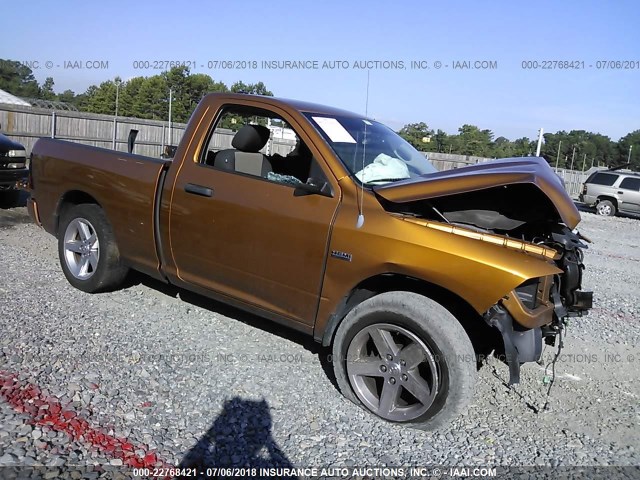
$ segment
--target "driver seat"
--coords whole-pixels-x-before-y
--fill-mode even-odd
[[[270,136],[270,130],[266,127],[259,125],[252,125],[248,124],[241,127],[235,135],[232,141],[232,149],[222,150],[215,155],[213,165],[218,168],[232,171],[266,178],[267,174],[272,170],[271,164],[267,157],[259,152],[266,144]]]

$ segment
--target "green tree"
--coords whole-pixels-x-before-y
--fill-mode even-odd
[[[103,82],[98,86],[92,86],[88,88],[82,105],[83,109],[94,113],[114,115],[116,106],[116,93],[118,89],[115,80],[109,80],[104,82]]]
[[[94,85],[89,86],[85,92],[76,96],[76,104],[78,108],[82,111],[92,112],[90,106],[90,102],[93,97],[97,93],[98,87]]]
[[[161,74],[162,77],[168,89],[170,89],[172,94],[172,118],[177,122],[186,122],[191,112],[189,89],[189,77],[190,71],[187,66],[175,67]],[[170,94],[167,90],[167,96]]]
[[[527,137],[523,137],[518,139],[513,142],[513,148],[511,156],[518,157],[529,156],[535,154],[536,143]]]
[[[68,89],[58,95],[58,100],[69,104],[76,104],[77,100],[77,98],[75,94],[72,90]]]
[[[52,77],[46,77],[45,81],[41,87],[40,86],[39,98],[47,100],[53,100],[58,98],[53,89],[54,81]]]
[[[119,104],[119,114],[123,116],[138,118],[146,118],[146,113],[144,108],[140,108],[140,104],[136,102],[141,88],[145,81],[145,77],[135,77],[128,80],[120,87]]]
[[[559,158],[558,159],[558,166],[564,166],[564,155],[563,153],[566,149],[566,132],[559,132],[555,134],[551,133],[544,133],[543,138],[545,139],[541,149],[541,156],[546,159],[549,164],[555,166],[558,155],[558,148],[561,149]],[[565,146],[565,150],[562,150],[563,145]]]
[[[631,156],[630,161],[632,166],[634,166],[636,170],[640,170],[640,130],[635,130],[620,139],[617,145],[617,165],[626,164],[629,158],[630,146],[631,148]]]
[[[481,130],[476,126],[466,124],[459,128],[459,146],[458,153],[466,155],[483,156],[485,157],[490,155],[492,143],[493,133],[489,130]]]
[[[237,81],[231,86],[230,91],[234,93],[244,93],[249,94],[269,96],[273,96],[273,93],[267,89],[263,82],[259,82],[255,84],[246,84],[241,81]]]
[[[450,144],[450,139],[446,132],[440,129],[439,128],[433,136],[431,144],[431,148],[440,153],[448,153]]]
[[[431,142],[434,132],[427,124],[423,122],[404,125],[398,132],[398,134],[417,149],[423,151],[431,150]]]
[[[188,90],[185,99],[186,107],[190,115],[204,96],[209,93],[220,92],[229,92],[227,86],[222,82],[215,82],[209,75],[203,74],[191,74],[188,79]]]
[[[140,112],[142,118],[161,120],[165,120],[168,118],[169,104],[169,89],[165,79],[159,75],[145,78],[141,85],[137,95],[133,102],[133,107],[136,112]]]
[[[514,147],[512,143],[505,136],[500,136],[494,140],[493,144],[491,148],[491,157],[500,158],[504,158],[513,156]]]
[[[551,165],[555,165],[557,159],[559,167],[571,168],[573,162],[573,169],[587,169],[592,165],[611,165],[615,163],[617,158],[616,144],[607,136],[583,130],[573,130],[569,132],[560,131],[553,134],[549,133],[544,135],[545,142],[542,148],[542,155]]]
[[[39,96],[40,90],[38,83],[35,78],[31,69],[27,66],[17,61],[0,59],[0,89],[4,90],[18,97],[29,97],[36,98]]]
[[[591,134],[590,141],[594,145],[595,153],[593,157],[587,159],[587,168],[589,168],[593,162],[594,165],[602,164],[607,165],[614,165],[616,161],[616,157],[618,156],[617,145],[607,136],[602,135],[598,133]]]

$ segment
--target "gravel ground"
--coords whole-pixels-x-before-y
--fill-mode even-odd
[[[447,429],[432,433],[393,426],[373,417],[340,396],[322,359],[328,353],[308,339],[256,317],[140,277],[124,290],[92,296],[71,288],[58,266],[56,240],[28,221],[25,207],[0,210],[0,385],[9,393],[0,398],[0,465],[47,465],[60,475],[70,466],[130,464],[132,457],[150,464],[286,466],[437,465],[542,465],[547,466],[636,465],[640,463],[639,399],[640,339],[640,220],[632,218],[603,218],[584,212],[580,230],[594,242],[586,254],[585,288],[595,290],[595,308],[588,317],[571,321],[548,410],[542,411],[545,399],[544,367],[533,364],[523,366],[521,385],[507,389],[508,369],[492,358],[480,369],[477,392],[468,412]],[[60,407],[75,414],[76,424],[60,423]],[[549,362],[555,352],[548,347],[543,356]]]

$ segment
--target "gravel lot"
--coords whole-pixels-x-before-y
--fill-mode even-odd
[[[586,254],[586,289],[594,289],[596,306],[588,317],[571,321],[548,410],[542,412],[546,389],[543,366],[528,363],[523,369],[523,383],[511,390],[506,386],[507,366],[492,358],[480,370],[476,396],[467,414],[448,428],[433,434],[385,424],[344,399],[335,388],[322,360],[328,353],[306,338],[238,310],[138,277],[126,289],[109,294],[87,295],[69,286],[58,265],[56,239],[29,222],[25,207],[0,210],[0,385],[5,393],[0,398],[0,465],[44,465],[58,467],[81,465],[119,465],[146,456],[146,463],[182,464],[316,467],[378,465],[567,465],[638,465],[640,461],[640,325],[640,220],[633,218],[603,218],[584,212],[580,230],[594,242]],[[64,426],[60,421],[60,406],[75,413]],[[550,362],[555,350],[547,348],[543,357]]]

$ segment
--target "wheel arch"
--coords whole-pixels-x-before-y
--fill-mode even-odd
[[[606,200],[611,201],[614,205],[617,211],[618,209],[618,201],[614,196],[610,196],[605,194],[606,195],[599,195],[597,198],[597,203],[602,202],[600,201]]]
[[[488,348],[492,348],[500,338],[496,331],[487,325],[483,320],[481,316],[465,299],[445,288],[425,280],[401,274],[389,272],[375,275],[362,281],[351,289],[343,298],[336,309],[327,322],[321,336],[322,346],[328,346],[332,343],[339,325],[350,311],[361,302],[380,294],[393,291],[406,291],[422,295],[440,304],[453,315],[466,331],[477,353],[484,353]]]
[[[100,206],[102,209],[102,205],[91,195],[81,190],[70,190],[62,195],[59,200],[54,213],[54,226],[55,230],[54,234],[57,235],[58,233],[60,219],[65,209],[71,206],[83,204],[94,204]]]

